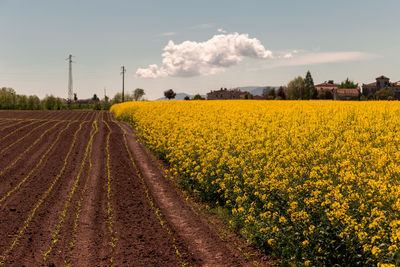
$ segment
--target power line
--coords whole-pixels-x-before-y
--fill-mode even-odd
[[[124,66],[121,67],[122,71],[121,70],[122,78],[122,102],[124,102],[124,78],[126,70]]]
[[[75,63],[72,61],[72,57],[74,57],[70,54],[68,58],[65,60],[68,60],[69,64],[69,71],[68,88],[68,103],[72,103],[71,102],[73,98],[73,86],[72,69],[72,63]]]

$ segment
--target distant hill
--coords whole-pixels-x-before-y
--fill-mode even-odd
[[[240,89],[242,91],[246,91],[252,94],[253,95],[262,95],[263,93],[264,88],[268,88],[268,90],[273,89],[277,90],[280,87],[274,86],[248,86],[244,87],[240,87],[232,88],[233,89]]]
[[[175,100],[184,100],[185,97],[188,96],[191,98],[189,99],[193,99],[194,95],[190,95],[185,93],[177,93],[175,97]],[[161,101],[168,100],[167,98],[163,97],[161,98],[159,98],[154,101]],[[204,95],[201,96],[204,98],[206,98],[206,96]]]

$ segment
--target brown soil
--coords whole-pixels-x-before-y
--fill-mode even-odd
[[[108,112],[74,111],[0,111],[0,139],[16,131],[0,142],[0,151],[31,131],[29,135],[0,156],[0,244],[0,265],[13,266],[59,266],[68,264],[72,266],[182,266],[243,266],[250,265],[234,245],[219,238],[213,227],[188,204],[172,183],[164,178],[155,160],[136,139],[135,135],[127,125],[117,123]],[[15,131],[19,127],[33,122],[31,126]],[[124,144],[124,128],[127,134],[127,148]],[[35,127],[49,121],[49,123],[32,131]],[[19,121],[24,122],[14,126],[3,129]],[[129,155],[133,155],[134,165]]]

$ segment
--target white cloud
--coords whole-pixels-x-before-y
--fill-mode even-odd
[[[165,32],[160,34],[162,36],[172,36],[177,35],[177,32]]]
[[[194,29],[206,29],[213,28],[214,26],[213,24],[205,23],[203,24],[201,24],[195,25],[189,28]]]
[[[347,51],[345,52],[329,52],[307,53],[298,55],[294,57],[293,55],[297,53],[289,53],[283,56],[284,60],[278,61],[270,65],[270,67],[289,66],[313,65],[318,64],[330,63],[352,61],[356,61],[370,59],[377,56],[372,54],[362,52],[354,51]]]
[[[293,56],[301,51],[297,50],[294,50],[292,51],[286,53],[285,52],[283,56],[280,57],[286,59],[287,59],[295,57]]]
[[[218,32],[226,34],[224,33],[227,33],[227,31],[221,28],[220,28],[216,30],[218,31]]]
[[[136,73],[138,77],[152,78],[172,76],[177,77],[185,77],[214,74],[223,71],[228,68],[241,62],[245,57],[261,59],[268,59],[272,58],[272,52],[265,49],[259,40],[255,38],[249,38],[247,34],[231,33],[233,34],[225,34],[215,35],[210,39],[204,42],[185,41],[177,45],[172,40],[165,46],[162,56],[162,64],[159,66],[155,64],[150,65],[146,68],[139,68]]]

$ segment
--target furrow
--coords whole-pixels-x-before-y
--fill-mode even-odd
[[[50,194],[60,178],[63,174],[66,168],[67,164],[76,142],[78,134],[82,128],[82,127],[85,122],[82,122],[78,130],[74,134],[73,140],[69,148],[69,151],[64,159],[64,163],[62,167],[50,186],[47,190],[41,197],[25,221],[24,225],[19,229],[18,233],[10,245],[2,254],[0,258],[0,265],[4,265],[6,262],[9,255],[14,249],[25,232],[36,213],[39,208],[49,195]]]
[[[14,161],[7,165],[7,167],[2,170],[0,170],[0,176],[4,174],[4,172],[13,167],[20,159],[36,145],[46,134],[57,126],[63,122],[58,122],[50,128],[49,128],[40,135],[31,145],[20,154],[16,157]]]
[[[59,236],[64,224],[65,218],[67,214],[69,206],[77,188],[86,163],[86,159],[91,156],[91,151],[92,149],[94,136],[97,134],[98,130],[97,120],[94,120],[92,124],[92,129],[90,134],[90,138],[86,147],[83,159],[82,159],[79,171],[75,179],[72,187],[64,204],[64,208],[60,214],[56,227],[52,235],[52,239],[51,244],[49,248],[43,255],[43,260],[46,262],[51,253],[53,249],[57,244],[59,239]],[[91,163],[91,159],[90,160]]]
[[[114,257],[113,256],[116,245],[117,238],[116,240],[115,236],[113,222],[113,217],[111,200],[112,192],[111,186],[112,184],[112,179],[110,165],[111,165],[110,148],[110,138],[112,131],[111,127],[109,125],[104,118],[104,114],[103,112],[102,120],[108,129],[108,133],[106,139],[106,149],[107,161],[106,160],[107,171],[107,222],[111,240],[110,243],[111,254],[110,259],[110,265],[113,266]]]

